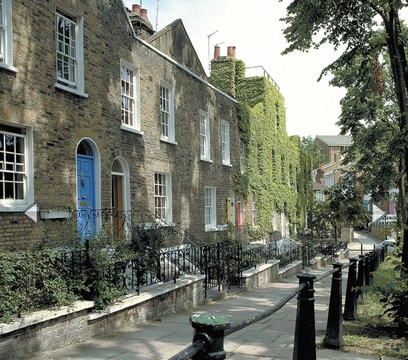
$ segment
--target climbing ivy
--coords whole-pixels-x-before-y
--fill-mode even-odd
[[[246,144],[245,173],[236,172],[234,179],[234,191],[242,196],[246,202],[252,194],[257,196],[257,226],[266,231],[270,230],[273,211],[284,212],[289,218],[291,235],[295,236],[295,227],[299,226],[298,230],[303,230],[308,207],[312,202],[313,197],[312,182],[312,158],[302,151],[299,136],[287,137],[284,100],[282,95],[274,85],[265,77],[259,76],[245,79],[245,64],[241,61],[229,56],[212,61],[211,82],[221,90],[233,95],[239,102],[237,106],[238,124],[242,141]]]

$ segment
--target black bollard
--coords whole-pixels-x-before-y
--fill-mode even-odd
[[[370,285],[372,284],[374,279],[373,272],[376,271],[375,253],[376,252],[372,251],[370,253]]]
[[[350,258],[349,260],[351,264],[349,268],[345,304],[345,308],[343,316],[345,320],[354,320],[358,318],[357,311],[357,294],[355,290],[357,283],[357,279],[356,268],[357,258]]]
[[[342,319],[342,263],[337,263],[333,264],[333,269],[339,269],[333,274],[332,279],[329,308],[326,332],[326,335],[324,339],[324,346],[330,348],[335,349],[339,349],[344,346],[343,334]]]
[[[365,285],[365,256],[363,255],[359,255],[358,269],[357,274],[357,285],[359,288]],[[366,302],[365,301],[364,297],[364,293],[359,289],[357,292],[358,300],[362,303]]]
[[[194,329],[194,334],[193,343],[199,340],[204,341],[205,347],[203,351],[197,354],[192,357],[193,360],[208,360],[206,359],[221,360],[226,359],[226,353],[224,350],[224,331],[230,328],[230,324],[225,316],[221,316],[216,314],[206,313],[201,314],[195,314],[190,317],[190,322]]]
[[[297,300],[297,311],[294,343],[293,360],[316,360],[316,347],[315,324],[315,319],[314,304],[315,300],[314,295],[314,280],[316,276],[306,273],[297,275],[300,284],[307,283],[308,286],[299,293]]]
[[[371,265],[370,253],[366,253],[365,256],[365,284],[369,286],[370,285],[371,285],[370,271]]]

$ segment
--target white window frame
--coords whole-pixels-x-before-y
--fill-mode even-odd
[[[139,68],[124,59],[120,59],[121,95],[121,129],[143,134],[141,131],[140,110],[140,75]],[[131,72],[131,82],[132,90],[133,95],[124,93],[122,83],[124,80],[122,77],[122,68],[123,68]],[[124,117],[124,113],[123,102],[124,98],[133,103],[133,111],[131,114],[131,121],[128,121],[132,124],[127,124],[123,121]]]
[[[203,110],[200,109],[199,112],[200,139],[200,159],[204,161],[213,162],[211,161],[210,134],[210,123],[209,114]]]
[[[222,164],[224,165],[231,166],[230,159],[230,131],[229,124],[226,120],[221,120],[221,136],[222,156]]]
[[[174,87],[170,84],[160,79],[159,93],[160,101],[160,139],[163,141],[175,144],[177,144],[175,140],[175,127],[174,104]]]
[[[216,188],[214,187],[205,187],[204,190],[204,215],[205,231],[212,231],[217,229],[216,216]]]
[[[170,224],[172,223],[172,184],[171,173],[161,172],[158,171],[154,173],[154,212],[156,216]],[[157,214],[157,210],[164,207],[165,216],[163,217],[159,214]],[[155,201],[159,199],[165,202],[164,206],[163,205],[157,206],[157,201]],[[156,176],[160,176],[164,181],[159,184],[156,180]],[[160,187],[165,190],[165,194],[163,196],[163,191],[161,192],[158,191]]]
[[[256,226],[257,214],[257,207],[256,200],[257,202],[257,197],[258,196],[254,195],[252,197],[252,226]]]
[[[1,130],[2,134],[6,133],[7,134],[16,135],[25,139],[24,146],[24,165],[23,184],[24,198],[19,200],[11,199],[0,199],[0,212],[15,212],[26,211],[28,207],[34,204],[34,180],[33,157],[33,129],[32,127],[13,122],[2,120],[0,118],[0,124],[11,127],[25,129],[25,135],[20,134],[5,130]]]
[[[330,175],[325,175],[324,178],[324,184],[325,186],[329,186],[329,187],[333,185],[334,185],[334,174],[332,173],[328,174]]]
[[[88,98],[88,96],[84,91],[84,55],[83,32],[83,15],[68,7],[58,0],[56,0],[55,27],[56,60],[56,76],[57,82],[53,85],[57,88],[83,97]],[[65,79],[62,77],[58,77],[58,55],[59,53],[66,57],[68,56],[65,51],[58,52],[59,37],[58,34],[58,17],[61,17],[75,24],[75,57],[71,58],[74,60],[74,70],[75,74],[73,79],[69,80]]]
[[[315,194],[315,198],[317,202],[325,201],[324,200],[324,194],[320,191],[316,191]]]
[[[240,169],[241,173],[244,173],[246,169],[245,164],[245,145],[243,141],[241,139],[240,142]]]
[[[13,55],[12,32],[12,4],[11,0],[1,0],[0,5],[0,64],[0,68],[4,68],[14,72],[18,72],[18,69],[13,66]]]

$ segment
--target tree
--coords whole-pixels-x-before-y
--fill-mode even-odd
[[[327,232],[327,224],[331,225],[333,229],[335,244],[337,244],[337,235],[338,231],[342,226],[353,227],[366,227],[369,220],[369,214],[364,205],[362,188],[355,174],[351,173],[346,173],[343,177],[342,181],[328,188],[323,190],[327,197],[325,201],[316,202],[313,209],[312,230],[316,234],[321,236],[322,232]]]
[[[408,168],[408,142],[406,137],[408,129],[408,105],[407,101],[408,85],[408,64],[403,39],[403,32],[399,18],[399,13],[403,8],[408,6],[408,0],[292,0],[287,9],[288,17],[281,19],[289,25],[283,32],[290,45],[284,50],[283,55],[295,50],[306,51],[311,48],[318,49],[322,44],[331,43],[336,50],[341,46],[345,46],[345,50],[337,60],[323,69],[321,77],[329,72],[335,73],[342,68],[354,66],[359,59],[367,64],[372,63],[371,71],[375,72],[378,64],[378,56],[381,51],[386,51],[390,62],[390,72],[392,76],[392,84],[398,112],[397,119],[397,126],[398,136],[402,145],[398,171],[400,183],[400,203],[401,215],[404,225],[402,236],[404,241],[402,258],[403,264],[408,265],[408,227],[406,209],[405,182],[406,172]],[[358,112],[350,115],[350,120],[342,126],[342,133],[351,132],[360,126]],[[378,34],[378,30],[382,30],[384,35],[382,41]],[[381,25],[377,21],[378,17],[382,21]]]
[[[310,135],[306,137],[301,137],[301,145],[304,152],[312,157],[313,161],[312,165],[314,169],[318,168],[319,164],[324,162],[325,158],[323,154],[321,152],[321,147],[317,143],[313,141],[313,139]]]

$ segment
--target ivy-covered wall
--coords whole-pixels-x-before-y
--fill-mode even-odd
[[[241,134],[241,139],[245,145],[245,172],[241,173],[238,168],[235,175],[235,192],[243,196],[245,201],[253,200],[251,196],[256,195],[256,225],[265,230],[271,230],[274,210],[279,213],[284,211],[289,220],[289,225],[291,236],[295,236],[295,232],[303,232],[308,206],[312,204],[313,199],[312,180],[312,158],[301,150],[300,138],[296,136],[288,137],[286,130],[286,122],[284,102],[283,96],[273,84],[265,77],[260,76],[245,78],[245,65],[241,60],[237,60],[232,57],[222,57],[212,61],[211,80],[213,85],[235,97],[240,102],[237,106],[238,123]]]

